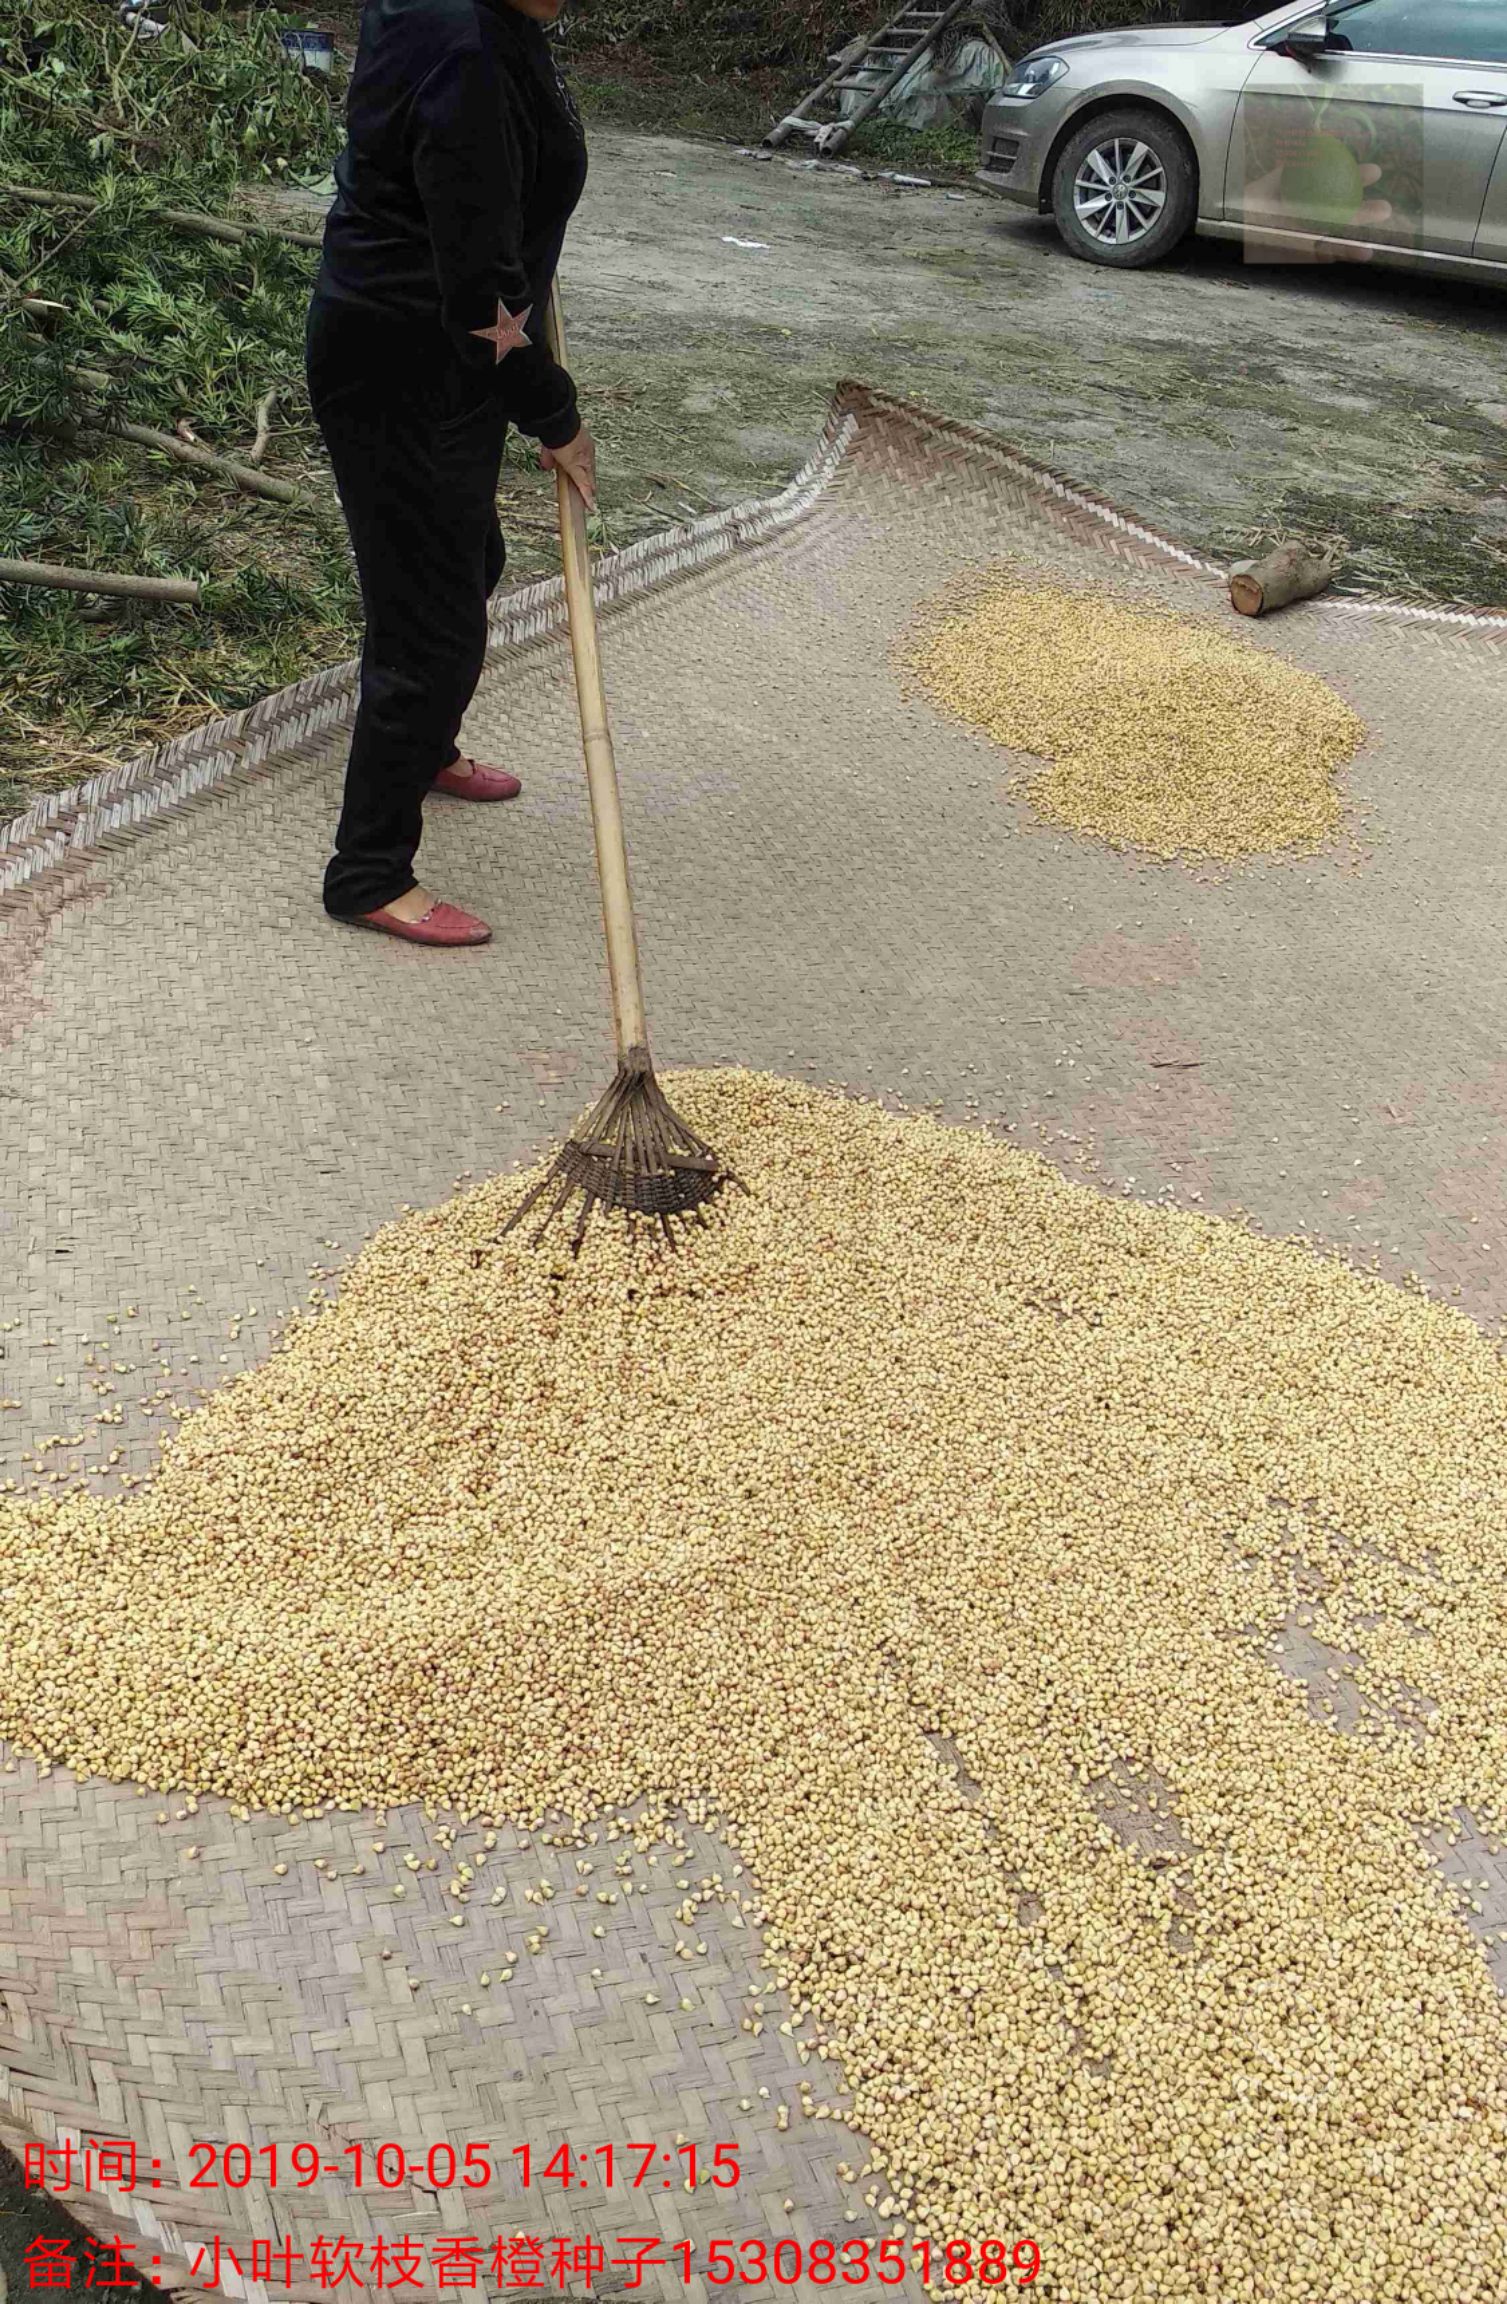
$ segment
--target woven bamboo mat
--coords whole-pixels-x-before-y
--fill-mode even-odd
[[[959,572],[989,562],[1217,613],[1218,573],[996,441],[846,387],[808,470],[785,494],[616,557],[602,569],[609,673],[661,1063],[741,1062],[1001,1126],[1122,1190],[1193,1200],[1408,1271],[1490,1322],[1507,1313],[1507,1059],[1503,1059],[1504,629],[1499,620],[1329,599],[1247,635],[1334,681],[1371,729],[1346,785],[1364,837],[1352,855],[1209,876],[1144,865],[1031,823],[994,748],[902,698],[891,652],[916,610]],[[609,1053],[590,842],[557,587],[504,598],[467,745],[522,770],[526,798],[505,812],[433,804],[425,877],[495,922],[491,947],[438,957],[329,926],[316,902],[351,696],[345,667],[40,808],[0,836],[0,1347],[0,1472],[29,1485],[149,1474],[162,1427],[202,1389],[263,1358],[287,1309],[333,1277],[369,1228],[550,1142],[604,1079]],[[801,2080],[830,2097],[831,2074],[799,2052],[773,1995],[756,2015],[758,1927],[709,1905],[687,1956],[674,1879],[731,1871],[709,1826],[682,1874],[640,1856],[609,1928],[572,1890],[574,1855],[503,1831],[488,1861],[507,1893],[452,1929],[436,1818],[251,1818],[9,1760],[0,1898],[0,2129],[11,2141],[129,2140],[141,2158],[134,2194],[72,2196],[95,2230],[127,2234],[152,2276],[206,2288],[217,2234],[223,2289],[273,2295],[253,2246],[361,2245],[414,2240],[432,2293],[434,2244],[502,2234],[710,2241],[872,2232],[862,2138],[801,2111]],[[522,2196],[512,2147],[582,2151],[653,2138],[669,2173],[627,2199],[584,2184]],[[430,2148],[482,2139],[504,2167],[491,2192],[353,2183],[351,2147],[393,2142],[423,2174]],[[741,2185],[684,2192],[678,2139],[738,2146]],[[195,2143],[247,2145],[258,2182],[189,2184]],[[1481,1927],[1507,1927],[1507,1876],[1463,1844],[1449,1859],[1494,1882]],[[555,1884],[547,1949],[520,1952],[542,1878]],[[295,2145],[317,2145],[321,2172],[305,2190],[286,2177]]]

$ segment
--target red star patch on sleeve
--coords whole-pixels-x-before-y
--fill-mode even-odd
[[[533,307],[525,307],[518,315],[509,314],[504,303],[499,299],[496,320],[492,326],[469,331],[473,336],[490,342],[494,345],[496,362],[500,363],[509,350],[525,346],[529,342],[524,329]]]

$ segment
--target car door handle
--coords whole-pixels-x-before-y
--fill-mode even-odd
[[[1453,101],[1462,107],[1481,110],[1496,109],[1507,107],[1507,93],[1476,91],[1463,91],[1454,93]]]

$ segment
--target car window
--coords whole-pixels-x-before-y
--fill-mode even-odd
[[[1341,10],[1333,20],[1335,45],[1356,51],[1427,58],[1432,57],[1507,64],[1507,0],[1362,0],[1360,5]]]

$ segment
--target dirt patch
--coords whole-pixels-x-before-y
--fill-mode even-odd
[[[1256,267],[1222,244],[1198,242],[1174,265],[1122,276],[1071,261],[1049,225],[956,185],[909,191],[778,154],[760,161],[714,146],[596,128],[592,180],[566,256],[578,362],[589,399],[596,378],[632,393],[606,424],[610,507],[636,495],[640,432],[656,426],[681,475],[720,502],[768,480],[773,437],[784,439],[787,471],[807,452],[834,382],[846,372],[988,426],[1207,553],[1237,556],[1254,537],[1293,524],[1346,539],[1351,585],[1485,605],[1507,602],[1507,544],[1501,522],[1503,306],[1493,291],[1363,267]],[[759,252],[730,246],[727,236],[768,242]]]
[[[564,262],[574,362],[602,453],[602,510],[595,541],[607,547],[783,484],[810,452],[837,380],[848,374],[986,426],[1210,557],[1239,557],[1281,529],[1342,539],[1348,587],[1484,606],[1507,604],[1507,517],[1499,487],[1507,406],[1500,396],[1507,319],[1497,292],[1363,267],[1256,268],[1227,246],[1199,242],[1172,266],[1121,276],[1069,260],[1051,226],[955,183],[916,191],[781,153],[758,161],[732,147],[597,125],[591,129],[592,175]],[[526,441],[512,443],[503,490],[511,576],[524,580],[557,567],[553,491]],[[172,731],[160,713],[90,734],[123,759]],[[346,648],[345,636],[290,634],[287,678]],[[21,800],[79,774],[60,749],[56,770],[15,789]],[[204,709],[247,700],[204,681]]]

